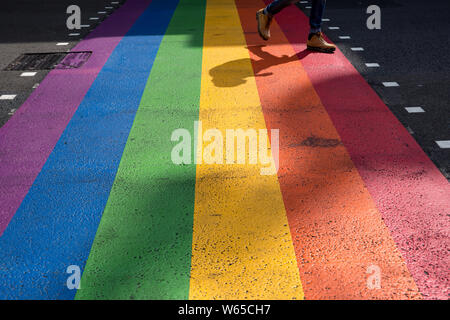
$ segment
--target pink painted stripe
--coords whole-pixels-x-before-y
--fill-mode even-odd
[[[448,182],[402,125],[358,72],[338,49],[334,55],[316,54],[302,55],[302,63],[315,88],[340,135],[342,140],[384,219],[409,269],[425,299],[448,299],[449,277],[449,240],[450,186]],[[297,30],[308,30],[308,18],[292,5],[277,15],[276,20],[295,49],[299,53],[306,49],[306,36]]]
[[[0,130],[0,237],[17,210],[71,118],[103,66],[117,45],[152,0],[129,0],[83,40],[74,47],[71,51],[92,51],[93,53],[85,65],[78,69],[63,70],[53,69],[7,123]]]

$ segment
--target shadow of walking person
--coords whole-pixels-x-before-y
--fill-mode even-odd
[[[212,81],[216,87],[231,87],[238,86],[246,82],[248,77],[259,76],[268,76],[273,74],[270,72],[261,72],[264,70],[276,65],[287,63],[301,59],[309,54],[311,52],[306,50],[291,56],[284,55],[280,57],[271,54],[263,50],[264,45],[256,45],[254,46],[248,46],[247,49],[260,58],[259,60],[244,58],[230,61],[212,68],[209,72],[212,78]],[[251,63],[253,70],[248,68],[248,63]]]

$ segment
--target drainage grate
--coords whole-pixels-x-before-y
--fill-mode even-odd
[[[69,69],[81,67],[89,58],[92,53],[91,51],[80,51],[78,52],[64,52],[42,53],[27,53],[23,54],[17,58],[4,69],[6,71],[25,71],[57,69]]]

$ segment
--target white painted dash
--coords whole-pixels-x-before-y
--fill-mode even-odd
[[[338,30],[341,28],[336,26],[335,26],[331,26],[327,28],[330,30]]]
[[[435,141],[438,145],[441,148],[445,149],[450,148],[450,140],[441,140],[439,141]]]
[[[343,40],[347,39],[351,39],[351,37],[349,36],[339,36],[339,39],[343,39]]]
[[[313,7],[309,6],[305,6],[306,9],[311,9]]]
[[[324,22],[328,22],[331,20],[328,18],[323,18],[322,21]]]
[[[86,28],[90,27],[90,25],[81,25],[82,28]]]
[[[364,48],[360,47],[352,47],[351,50],[354,51],[364,51]]]
[[[388,87],[397,87],[400,85],[396,82],[382,82],[383,86]]]
[[[100,12],[96,12],[99,14],[106,14],[106,11],[98,11]]]
[[[55,45],[60,46],[65,46],[70,44],[67,42],[60,42]]]
[[[366,67],[373,68],[379,67],[381,66],[377,63],[365,63]]]
[[[78,36],[81,34],[79,33],[70,33],[67,35],[72,36]]]
[[[421,107],[405,107],[405,110],[409,113],[422,113],[426,111]]]
[[[12,100],[18,95],[12,94],[3,94],[5,95],[0,95],[0,100]]]
[[[24,72],[19,75],[22,77],[31,77],[35,76],[37,72]]]
[[[90,17],[89,20],[99,20],[99,18],[97,17]]]

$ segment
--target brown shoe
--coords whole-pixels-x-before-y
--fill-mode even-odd
[[[316,33],[308,35],[307,48],[310,50],[322,52],[327,53],[332,53],[336,50],[336,46],[325,41],[323,37],[321,32]]]
[[[268,40],[270,37],[270,26],[272,19],[273,18],[264,13],[264,9],[257,10],[256,17],[258,25],[258,30],[259,34],[264,40]]]

